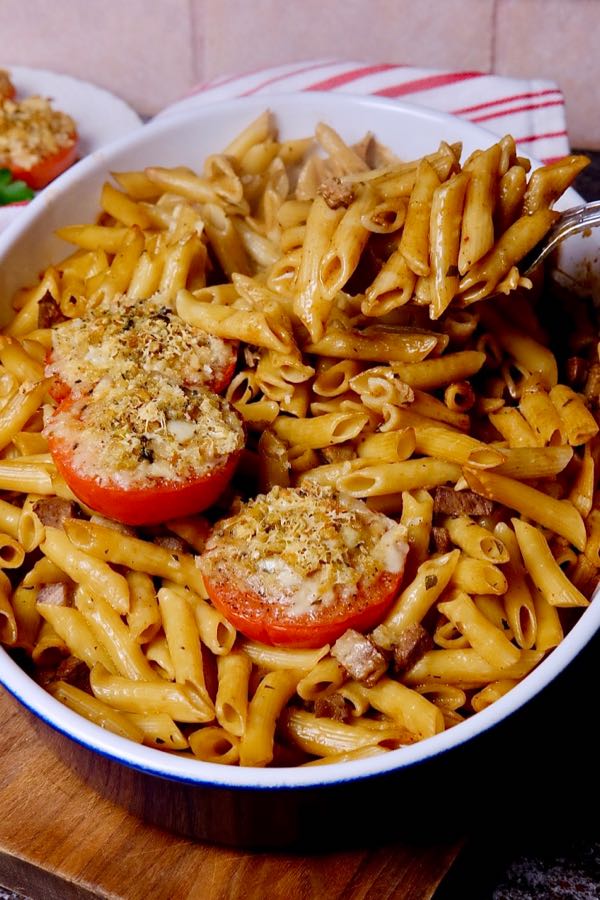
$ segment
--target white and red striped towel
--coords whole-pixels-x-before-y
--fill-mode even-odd
[[[436,70],[391,64],[370,64],[348,61],[319,60],[283,65],[239,75],[225,76],[197,86],[188,96],[163,110],[162,115],[177,111],[191,110],[200,105],[242,96],[301,91],[328,91],[396,98],[459,116],[481,125],[499,135],[511,133],[523,152],[542,161],[550,161],[569,153],[564,101],[561,91],[554,82],[542,79],[518,79],[469,71]]]
[[[349,61],[317,60],[279,66],[231,76],[224,76],[198,86],[182,99],[164,109],[159,116],[181,111],[190,111],[205,104],[242,96],[303,91],[328,91],[396,98],[459,116],[481,125],[500,136],[511,132],[523,153],[547,163],[570,152],[566,126],[565,107],[562,93],[554,82],[542,79],[517,79],[471,71],[438,70],[390,64],[371,64]],[[0,207],[0,231],[19,214],[21,206]]]

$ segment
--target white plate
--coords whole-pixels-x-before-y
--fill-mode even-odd
[[[127,134],[142,124],[140,117],[126,102],[108,91],[88,82],[69,76],[45,70],[18,66],[5,65],[0,62],[0,67],[7,70],[16,89],[18,100],[35,93],[51,100],[54,108],[70,115],[75,121],[79,136],[80,157],[86,156],[100,147]],[[0,230],[22,212],[23,206],[0,207]]]
[[[496,138],[491,133],[451,116],[415,106],[377,98],[307,93],[303,94],[253,97],[210,105],[189,116],[180,115],[154,122],[110,147],[96,151],[43,192],[0,239],[0,305],[6,310],[13,291],[31,279],[31,275],[68,252],[67,245],[52,235],[55,228],[69,223],[92,221],[98,210],[99,189],[109,172],[151,165],[187,165],[199,168],[207,154],[218,151],[267,106],[275,113],[282,137],[291,138],[311,134],[317,121],[327,121],[352,143],[369,129],[405,159],[433,151],[441,139],[464,142],[464,154],[490,145]],[[90,723],[56,701],[24,673],[4,650],[0,650],[0,682],[25,705],[54,728],[98,753],[145,772],[178,781],[236,788],[295,788],[348,782],[403,769],[469,742],[516,711],[560,674],[600,628],[600,600],[596,600],[584,613],[561,644],[530,675],[490,707],[449,730],[429,739],[380,756],[341,764],[304,768],[251,769],[216,765],[177,757],[127,741]],[[570,241],[565,246],[562,264],[566,274],[581,262],[579,254],[572,254]],[[596,257],[600,243],[600,230],[596,229],[584,243],[588,260]],[[578,202],[577,194],[571,191],[566,203]]]

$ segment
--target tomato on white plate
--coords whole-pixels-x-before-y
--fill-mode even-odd
[[[317,485],[306,485],[299,488],[275,487],[267,494],[248,501],[232,516],[217,524],[199,561],[207,591],[212,602],[240,632],[252,639],[271,645],[298,647],[318,647],[334,641],[349,628],[364,632],[379,624],[395,598],[402,580],[408,546],[404,527],[380,513],[372,511],[361,501]]]

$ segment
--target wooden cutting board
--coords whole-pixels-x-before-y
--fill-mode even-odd
[[[0,689],[0,884],[39,900],[68,900],[95,897],[128,900],[260,900],[310,900],[397,898],[401,900],[425,900],[431,898],[461,850],[461,842],[414,846],[399,843],[374,849],[307,855],[242,851],[197,843],[144,824],[91,789],[41,739],[37,729],[32,728],[31,717]]]

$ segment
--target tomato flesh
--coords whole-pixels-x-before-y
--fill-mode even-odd
[[[362,632],[372,629],[380,622],[396,597],[403,575],[402,571],[397,573],[383,572],[366,588],[359,583],[357,592],[351,602],[333,603],[321,609],[318,617],[290,615],[280,602],[267,600],[248,588],[241,588],[230,582],[218,581],[203,573],[205,586],[212,602],[240,632],[249,638],[268,645],[301,648],[316,648],[333,642],[349,628]]]
[[[100,483],[97,479],[83,475],[73,467],[68,448],[53,435],[49,435],[48,444],[57,468],[72,491],[86,506],[107,517],[131,525],[151,525],[199,512],[211,506],[223,492],[234,473],[241,451],[229,456],[223,464],[212,468],[197,477],[182,481],[158,481],[146,487],[123,487],[114,482]]]
[[[23,181],[33,189],[38,190],[44,187],[69,167],[76,161],[78,153],[78,144],[77,135],[72,135],[72,142],[61,148],[56,152],[43,158],[29,169],[24,169],[20,167],[8,164],[14,179]]]

